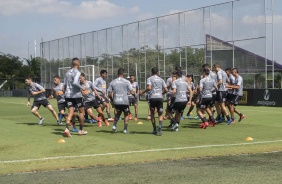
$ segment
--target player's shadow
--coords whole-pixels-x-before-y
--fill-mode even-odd
[[[37,124],[39,123],[35,123],[28,122],[24,123],[15,123],[18,124],[30,125],[34,125],[41,126]]]
[[[187,124],[185,124],[179,125],[183,128],[201,128],[199,126],[201,122],[200,121],[196,121],[194,122],[190,122]]]
[[[64,133],[62,132],[65,130],[61,129],[52,129],[55,131],[50,133],[52,134],[59,135],[63,137],[65,137]]]
[[[154,135],[150,132],[146,131],[131,131],[128,133],[132,134],[136,134],[149,135],[149,134]]]
[[[109,135],[109,133],[114,134],[116,134],[111,130],[99,130],[94,132],[104,133],[108,133]]]

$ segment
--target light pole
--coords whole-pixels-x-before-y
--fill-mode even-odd
[[[30,55],[29,50],[29,46],[30,42],[28,42],[28,55],[27,59],[29,59],[30,56],[29,53]]]

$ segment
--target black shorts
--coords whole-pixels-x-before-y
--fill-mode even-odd
[[[162,113],[163,111],[163,99],[161,98],[154,98],[156,99],[151,99],[149,100],[151,112],[153,109],[153,112],[155,108],[157,108],[157,112]]]
[[[66,106],[66,102],[62,103],[60,103],[56,106],[58,106],[58,110],[60,111],[64,110],[65,111]]]
[[[120,112],[128,113],[129,111],[129,106],[127,105],[114,105],[117,112],[122,111]]]
[[[138,102],[137,98],[128,98],[129,102],[129,106],[133,106],[138,104]]]
[[[76,105],[77,108],[84,107],[83,99],[81,98],[66,98],[66,100],[67,108],[71,107],[75,107]]]
[[[94,100],[90,102],[85,102],[85,108],[86,110],[93,107],[95,109],[99,108],[100,106],[100,104],[96,101],[98,100]]]
[[[228,94],[228,96],[227,101],[231,103],[235,106],[238,105],[239,102],[242,98],[242,96],[232,94]]]
[[[105,97],[107,96],[101,95],[99,96],[103,97],[101,99],[97,97],[96,98],[98,103],[101,104],[106,103],[104,102],[109,103],[109,100]]]
[[[178,113],[182,113],[186,107],[188,101],[184,101],[186,102],[174,102],[173,106],[172,104],[172,109],[175,109],[173,110],[180,112]]]
[[[213,93],[212,96],[212,100],[210,104],[211,108],[212,107],[214,106],[216,97],[216,93]]]
[[[216,94],[215,101],[221,103],[225,102],[226,100],[227,92],[225,91],[217,91]]]
[[[204,109],[208,108],[210,105],[212,101],[212,98],[200,98],[200,100],[198,104],[197,103],[197,108]]]
[[[39,109],[42,104],[45,108],[49,105],[51,104],[49,102],[46,98],[45,100],[35,101],[34,101],[32,106],[31,109],[34,109],[32,108],[37,107]]]

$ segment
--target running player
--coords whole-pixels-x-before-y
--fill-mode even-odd
[[[44,93],[45,93],[46,90],[40,85],[34,82],[33,83],[32,77],[26,77],[25,80],[25,84],[27,85],[28,95],[28,99],[27,106],[30,106],[30,96],[32,96],[34,97],[34,101],[32,106],[31,109],[31,113],[32,113],[37,117],[38,117],[40,121],[37,123],[40,125],[43,123],[44,119],[39,113],[38,111],[41,105],[42,105],[46,108],[47,107],[50,111],[57,121],[57,124],[60,124],[59,121],[58,117],[55,111],[46,98]]]
[[[114,124],[112,128],[113,132],[117,132],[117,123],[123,111],[124,114],[124,128],[123,133],[128,133],[128,122],[129,102],[128,97],[127,95],[129,90],[132,95],[135,95],[135,93],[129,81],[125,79],[124,78],[124,70],[123,68],[119,68],[118,71],[118,78],[117,78],[111,82],[109,87],[108,90],[113,99],[115,110],[116,108],[117,113],[115,116],[114,120]]]
[[[109,122],[113,122],[114,120],[115,119],[111,118],[110,109],[110,104],[106,94],[107,90],[106,81],[105,79],[107,78],[107,71],[105,70],[101,70],[100,73],[100,77],[96,78],[95,83],[94,81],[94,86],[98,93],[98,94],[103,98],[99,99],[97,97],[98,103],[99,101],[102,106],[101,108],[103,112],[106,107],[107,117],[108,115],[108,120]]]
[[[209,116],[209,118],[211,121],[210,125],[213,126],[215,125],[215,120],[213,116],[213,114],[209,107],[212,101],[212,94],[214,89],[218,90],[217,89],[217,86],[214,80],[209,77],[210,70],[209,72],[208,68],[203,70],[204,76],[200,81],[199,89],[200,93],[200,99],[198,104],[197,105],[197,112],[200,117],[200,118],[202,121],[201,125],[200,123],[200,128],[202,128],[206,129],[206,128],[209,124],[204,114],[204,110]]]
[[[64,85],[66,100],[66,102],[68,110],[68,116],[66,122],[66,128],[64,132],[67,137],[71,137],[70,130],[69,132],[70,125],[74,112],[75,105],[78,109],[79,113],[80,129],[78,133],[80,135],[86,135],[87,133],[88,132],[83,130],[84,122],[84,116],[85,112],[82,95],[81,90],[85,92],[85,87],[82,87],[80,84],[79,78],[81,74],[78,70],[80,66],[80,60],[77,58],[73,58],[72,61],[72,68],[66,72],[64,81]]]
[[[226,68],[225,71],[227,75],[228,79],[228,81],[227,86],[226,86],[228,90],[227,91],[226,102],[226,106],[228,107],[232,121],[233,124],[234,120],[234,112],[235,111],[231,112],[231,104],[234,97],[233,96],[233,91],[234,91],[231,87],[227,87],[233,85],[234,85],[235,79],[236,78],[232,75],[232,71],[231,68]]]
[[[129,106],[134,106],[135,112],[135,116],[134,121],[138,121],[138,98],[137,94],[139,94],[139,86],[137,82],[135,82],[135,75],[131,74],[129,80],[133,90],[134,90],[134,91],[136,95],[134,97],[130,92],[128,96],[129,102]],[[132,118],[132,115],[129,111],[129,120],[133,119]]]
[[[240,116],[239,123],[245,116],[241,113],[235,108],[239,101],[242,99],[243,95],[243,78],[238,74],[238,70],[237,68],[233,68],[232,70],[232,74],[234,77],[234,82],[231,84],[227,85],[228,88],[231,88],[233,93],[231,94],[229,98],[229,102],[228,106],[231,114],[232,121],[234,121],[234,112],[235,112]],[[228,125],[231,123],[227,124]]]
[[[151,116],[151,120],[153,127],[153,132],[151,133],[161,136],[162,134],[162,126],[163,116],[162,118],[163,110],[163,95],[168,91],[165,83],[163,79],[158,76],[158,70],[155,66],[151,71],[152,72],[152,76],[147,79],[147,87],[144,91],[139,94],[142,95],[147,92],[150,91],[150,95],[149,97]],[[157,129],[155,121],[155,110],[156,108],[159,116],[159,124],[158,129]]]
[[[181,115],[186,107],[187,103],[187,101],[189,106],[191,104],[192,94],[189,98],[189,101],[188,101],[187,96],[187,92],[188,90],[191,95],[192,93],[192,91],[190,87],[186,81],[182,79],[182,73],[181,71],[177,71],[177,80],[173,81],[172,86],[173,91],[172,92],[172,98],[175,98],[172,108],[173,109],[177,112],[175,112],[175,117],[171,119],[174,121],[174,126],[173,124],[172,130],[178,131],[178,128],[180,123]]]
[[[108,126],[110,125],[107,120],[106,121],[102,110],[101,109],[100,105],[95,97],[95,95],[100,99],[102,98],[95,89],[92,82],[91,81],[87,81],[84,73],[81,73],[80,77],[80,81],[83,88],[85,88],[85,89],[82,93],[84,99],[85,105],[85,109],[89,116],[97,121],[98,127],[102,127],[102,125],[101,121],[102,121]],[[98,112],[99,116],[99,118],[98,118],[93,114],[92,107]]]
[[[217,116],[216,120],[220,122],[221,118],[220,116],[222,112],[227,118],[227,124],[229,124],[233,121],[232,120],[228,114],[225,104],[226,98],[227,93],[226,84],[228,80],[226,72],[224,72],[219,64],[214,64],[214,69],[217,73],[217,77],[218,81],[217,84],[218,90],[216,93],[215,103],[217,112]]]
[[[171,87],[172,87],[172,85],[173,81],[177,79],[177,73],[175,70],[172,74],[172,77],[168,78],[166,83],[168,91],[166,95],[167,101],[166,113],[164,117],[163,118],[165,121],[167,118],[170,119],[172,118],[173,109],[171,108],[172,106],[172,91],[173,91]],[[171,127],[173,123],[171,122],[169,126],[170,127]]]
[[[56,74],[53,78],[54,85],[52,89],[52,95],[50,95],[49,99],[50,99],[54,98],[55,95],[57,102],[57,104],[59,112],[58,117],[59,115],[59,124],[62,125],[62,118],[65,117],[65,110],[66,106],[65,95],[63,91],[64,89],[64,84],[60,82],[60,77],[57,75]]]

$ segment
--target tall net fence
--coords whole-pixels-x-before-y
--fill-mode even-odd
[[[232,68],[237,67],[244,79],[244,84],[246,88],[281,88],[281,77],[277,81],[275,76],[280,76],[282,70],[282,66],[274,62],[274,59],[269,46],[272,40],[270,35],[271,31],[267,26],[272,23],[267,21],[267,16],[274,16],[271,13],[267,12],[272,5],[272,0],[241,0],[215,5],[154,18],[105,29],[63,38],[51,41],[41,42],[41,76],[42,82],[46,88],[50,88],[52,84],[52,77],[58,73],[58,68],[70,67],[71,60],[74,56],[80,58],[82,66],[91,65],[95,65],[94,78],[99,75],[101,69],[106,69],[108,72],[108,82],[115,78],[117,73],[118,68],[124,68],[127,76],[131,74],[136,74],[137,80],[143,90],[146,84],[146,80],[150,75],[152,67],[158,67],[160,76],[166,79],[171,75],[176,66],[181,66],[185,74],[192,74],[198,77],[201,73],[201,68],[202,64],[207,63],[211,65],[215,63],[219,63],[223,69],[228,67]]]

